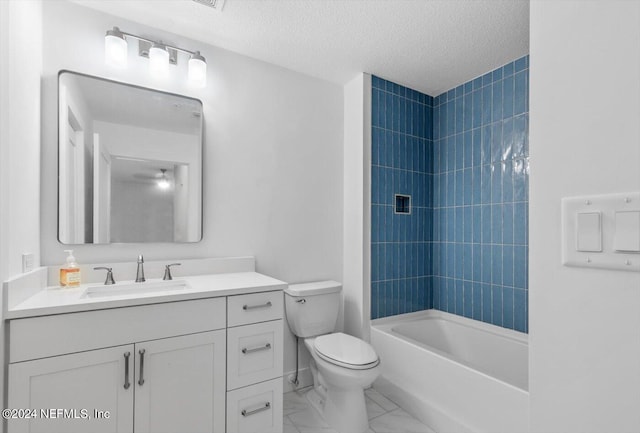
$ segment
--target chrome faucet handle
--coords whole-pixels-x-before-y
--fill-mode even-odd
[[[173,280],[170,269],[172,266],[178,266],[182,264],[180,263],[172,263],[174,264],[169,264],[165,266],[165,272],[163,278],[163,280]]]
[[[145,282],[146,280],[144,274],[144,259],[142,254],[141,253],[138,257],[137,262],[137,270],[135,283]]]
[[[115,281],[113,277],[112,268],[110,267],[95,267],[92,269],[97,270],[105,270],[107,271],[106,278],[104,284],[105,285],[111,285],[115,284]]]

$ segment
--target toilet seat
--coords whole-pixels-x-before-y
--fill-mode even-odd
[[[342,333],[334,333],[320,336],[314,339],[314,350],[319,357],[332,364],[350,369],[361,370],[373,368],[379,364],[379,359],[372,346],[366,342],[355,337]]]

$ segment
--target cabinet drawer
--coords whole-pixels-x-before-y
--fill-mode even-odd
[[[283,429],[283,390],[282,377],[273,380],[227,392],[227,433],[281,433]]]
[[[232,327],[247,324],[279,319],[283,318],[283,291],[272,291],[266,292],[232,296],[228,296],[228,327]]]
[[[227,329],[227,390],[235,389],[259,382],[281,377],[283,373],[283,320],[271,321]]]
[[[9,327],[10,363],[132,343],[138,341],[158,339],[225,328],[225,298],[221,297],[129,307],[72,313],[11,320]]]

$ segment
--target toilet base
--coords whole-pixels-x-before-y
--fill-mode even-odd
[[[341,433],[364,433],[369,430],[369,426],[364,393],[364,389],[370,386],[378,376],[380,372],[379,364],[370,369],[353,370],[327,362],[316,354],[313,344],[313,338],[305,338],[304,343],[311,355],[310,366],[314,382],[314,389],[307,393],[307,398],[315,409],[319,412],[323,419],[335,430]]]

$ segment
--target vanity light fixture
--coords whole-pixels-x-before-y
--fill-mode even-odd
[[[138,55],[149,58],[149,64],[150,72],[154,77],[163,78],[167,76],[169,71],[169,65],[178,63],[178,52],[189,55],[188,66],[188,82],[196,87],[204,87],[206,83],[206,61],[199,51],[191,51],[167,44],[122,31],[118,27],[114,27],[106,32],[105,39],[105,62],[109,65],[114,67],[123,68],[127,66],[128,48],[127,38],[138,39]]]
[[[149,60],[149,70],[152,75],[157,78],[164,78],[168,75],[169,69],[170,56],[168,50],[167,52],[166,46],[160,43],[154,43],[149,50],[148,54]]]
[[[200,87],[205,87],[206,83],[206,73],[207,67],[205,58],[201,55],[199,51],[192,54],[188,62],[188,78],[191,83],[195,86]]]
[[[127,43],[124,34],[116,26],[111,30],[107,30],[105,38],[105,62],[109,65],[114,67],[123,68],[127,66]]]

